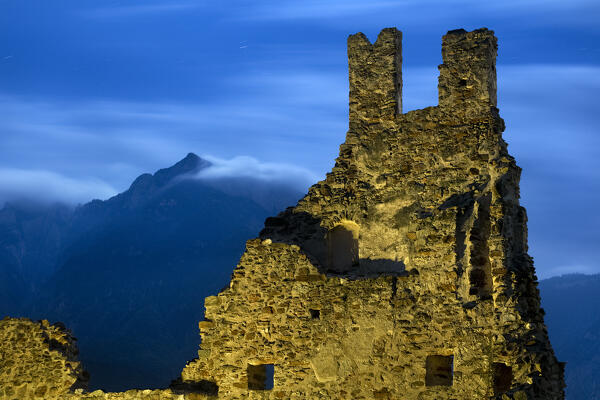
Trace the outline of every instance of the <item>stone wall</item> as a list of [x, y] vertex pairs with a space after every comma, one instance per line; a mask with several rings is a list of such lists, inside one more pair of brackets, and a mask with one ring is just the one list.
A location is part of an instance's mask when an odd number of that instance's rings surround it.
[[92, 392], [86, 392], [88, 375], [77, 360], [76, 340], [62, 324], [51, 324], [45, 320], [35, 322], [24, 318], [6, 318], [0, 321], [0, 400], [32, 400], [36, 399], [63, 400], [77, 400], [81, 399], [98, 400], [194, 400], [209, 399], [214, 397], [195, 391], [193, 387], [178, 387], [162, 390], [131, 390], [120, 393], [106, 393], [99, 390]]
[[[527, 254], [525, 210], [519, 205], [519, 170], [501, 136], [505, 126], [496, 109], [496, 40], [491, 30], [451, 31], [443, 39], [443, 61], [439, 79], [440, 106], [400, 114], [400, 32], [386, 28], [373, 45], [361, 33], [348, 38], [350, 72], [350, 128], [335, 165], [324, 181], [315, 184], [297, 206], [267, 220], [259, 239], [250, 241], [227, 290], [206, 300], [206, 321], [200, 323], [202, 342], [199, 358], [183, 371], [182, 379], [214, 381], [225, 398], [471, 399], [494, 398], [535, 399], [563, 399], [562, 365], [556, 361], [547, 336], [531, 259]], [[267, 391], [249, 391], [250, 373], [256, 365], [274, 365], [273, 389]]]
[[[505, 126], [496, 109], [496, 40], [491, 30], [452, 31], [443, 37], [438, 106], [401, 114], [401, 32], [385, 28], [373, 45], [360, 33], [348, 39], [350, 74], [350, 127], [333, 170], [295, 206], [267, 220], [259, 238], [250, 240], [226, 290], [205, 300], [206, 319], [199, 324], [202, 340], [198, 358], [188, 364], [171, 390], [121, 394], [97, 394], [99, 398], [174, 398], [213, 393], [224, 399], [534, 399], [563, 399], [563, 365], [557, 362], [547, 337], [532, 260], [527, 254], [526, 212], [519, 204], [519, 169], [501, 136]], [[70, 392], [69, 398], [91, 398], [92, 394]]]
[[71, 389], [86, 387], [87, 375], [78, 361], [75, 340], [61, 324], [50, 325], [47, 320], [35, 322], [25, 319], [15, 319], [5, 318], [0, 324], [0, 399], [52, 398]]

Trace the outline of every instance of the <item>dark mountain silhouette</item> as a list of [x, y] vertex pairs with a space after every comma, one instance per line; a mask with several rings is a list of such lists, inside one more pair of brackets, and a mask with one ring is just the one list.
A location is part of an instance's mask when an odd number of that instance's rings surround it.
[[[95, 200], [67, 213], [63, 218], [54, 220], [48, 215], [45, 227], [57, 225], [60, 238], [44, 262], [47, 279], [30, 292], [27, 306], [22, 308], [3, 302], [3, 312], [8, 315], [22, 315], [32, 318], [64, 322], [79, 339], [80, 358], [91, 374], [91, 389], [121, 390], [133, 387], [166, 387], [179, 373], [186, 361], [195, 357], [199, 341], [197, 322], [203, 318], [203, 297], [216, 294], [229, 281], [230, 275], [243, 251], [246, 240], [257, 235], [266, 217], [273, 214], [282, 204], [291, 205], [299, 199], [300, 193], [289, 185], [237, 178], [204, 180], [194, 179], [196, 173], [211, 164], [192, 153], [172, 167], [138, 177], [128, 190], [106, 201]], [[13, 259], [2, 253], [0, 274], [9, 275], [17, 268], [5, 268], [4, 259]], [[14, 273], [14, 282], [27, 286], [27, 275]], [[24, 248], [32, 248], [27, 237], [22, 240]]]
[[71, 208], [58, 204], [42, 207], [36, 204], [23, 204], [6, 204], [0, 211], [0, 315], [10, 313], [22, 313], [24, 305], [29, 301], [40, 285], [53, 271], [55, 262], [64, 243], [68, 228], [73, 212]]
[[574, 274], [542, 280], [539, 285], [542, 298], [542, 304], [546, 312], [545, 320], [548, 327], [550, 338], [558, 359], [567, 363], [565, 377], [567, 386], [566, 392], [568, 400], [579, 400], [600, 399], [600, 275], [590, 275]]

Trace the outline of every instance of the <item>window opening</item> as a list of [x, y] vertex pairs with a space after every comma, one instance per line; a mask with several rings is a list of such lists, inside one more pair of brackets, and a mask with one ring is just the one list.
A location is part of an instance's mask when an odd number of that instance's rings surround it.
[[513, 376], [512, 367], [507, 365], [503, 363], [493, 363], [493, 383], [494, 391], [495, 395], [504, 393], [509, 390], [512, 384]]
[[453, 356], [430, 355], [426, 359], [426, 386], [451, 386], [453, 382]]
[[312, 319], [320, 319], [320, 310], [316, 309], [310, 309], [309, 311]]
[[274, 364], [261, 364], [255, 365], [249, 364], [247, 368], [248, 388], [250, 390], [269, 390], [273, 389], [274, 383]]

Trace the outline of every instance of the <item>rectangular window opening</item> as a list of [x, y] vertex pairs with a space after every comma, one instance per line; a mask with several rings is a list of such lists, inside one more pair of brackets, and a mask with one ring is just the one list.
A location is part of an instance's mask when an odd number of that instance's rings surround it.
[[312, 319], [320, 319], [320, 310], [316, 309], [309, 309], [310, 314]]
[[274, 385], [274, 364], [261, 364], [255, 365], [249, 364], [247, 368], [248, 388], [250, 390], [272, 390]]
[[426, 359], [426, 386], [452, 386], [453, 382], [453, 356], [430, 355]]
[[508, 391], [511, 387], [513, 378], [512, 367], [507, 365], [503, 363], [493, 363], [492, 370], [493, 368], [493, 382], [494, 392], [496, 395], [504, 393]]

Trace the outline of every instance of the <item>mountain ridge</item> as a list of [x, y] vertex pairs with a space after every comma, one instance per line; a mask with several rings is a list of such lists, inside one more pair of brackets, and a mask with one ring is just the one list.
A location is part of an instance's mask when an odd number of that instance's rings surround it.
[[[45, 267], [53, 271], [20, 308], [6, 301], [0, 302], [0, 314], [65, 322], [78, 338], [82, 360], [92, 374], [91, 387], [116, 390], [125, 388], [122, 383], [124, 375], [129, 384], [145, 387], [168, 384], [182, 368], [185, 361], [194, 357], [198, 343], [197, 322], [203, 315], [202, 301], [206, 296], [217, 293], [226, 283], [244, 248], [245, 240], [256, 235], [263, 225], [264, 219], [280, 204], [293, 205], [301, 194], [290, 185], [279, 184], [275, 185], [248, 178], [199, 179], [196, 174], [212, 164], [190, 152], [186, 157], [170, 167], [138, 176], [127, 190], [106, 200], [95, 200], [68, 211], [67, 219], [59, 224], [61, 235], [54, 260], [47, 260]], [[0, 257], [0, 277], [9, 276], [16, 268], [4, 268]], [[30, 249], [33, 243], [21, 242], [8, 247]], [[38, 211], [38, 218], [48, 218], [50, 211]], [[269, 200], [261, 205], [252, 198], [264, 198]], [[18, 296], [18, 290], [10, 295]]]
[[567, 274], [542, 280], [539, 283], [543, 307], [546, 313], [545, 318], [550, 338], [558, 358], [566, 363], [565, 379], [567, 384], [566, 393], [568, 400], [583, 400], [600, 398], [600, 337], [600, 316], [597, 312], [600, 308], [600, 274], [587, 275], [583, 274]]

